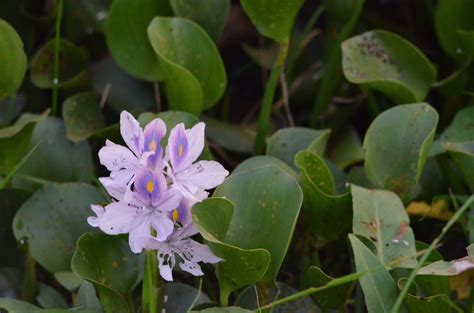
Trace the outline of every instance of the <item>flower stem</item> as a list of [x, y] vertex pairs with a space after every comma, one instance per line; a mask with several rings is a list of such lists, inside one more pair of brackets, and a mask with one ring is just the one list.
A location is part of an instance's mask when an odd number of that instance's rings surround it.
[[161, 312], [161, 308], [163, 303], [162, 284], [161, 276], [159, 277], [156, 251], [147, 251], [146, 253], [145, 270], [143, 282], [142, 297], [142, 305], [144, 313], [157, 313]]
[[58, 95], [59, 75], [59, 65], [60, 43], [60, 37], [61, 23], [63, 7], [63, 0], [59, 0], [58, 3], [56, 19], [55, 30], [55, 40], [53, 76], [52, 104], [51, 113], [52, 116], [56, 116], [57, 112]]
[[431, 253], [452, 226], [458, 220], [471, 204], [474, 200], [474, 195], [471, 195], [469, 198], [460, 209], [456, 211], [456, 212], [446, 224], [443, 228], [441, 232], [432, 242], [427, 250], [427, 252], [422, 256], [417, 265], [413, 270], [408, 278], [395, 303], [392, 308], [391, 313], [395, 313], [399, 312], [400, 308], [407, 293], [410, 287], [414, 280], [416, 275], [419, 270], [423, 265], [431, 254]]
[[265, 140], [268, 132], [273, 102], [274, 97], [277, 85], [279, 80], [280, 72], [284, 66], [288, 50], [288, 42], [280, 43], [279, 51], [278, 55], [266, 85], [264, 96], [262, 102], [259, 119], [258, 129], [255, 141], [254, 152], [255, 156], [256, 155], [263, 153], [265, 145]]

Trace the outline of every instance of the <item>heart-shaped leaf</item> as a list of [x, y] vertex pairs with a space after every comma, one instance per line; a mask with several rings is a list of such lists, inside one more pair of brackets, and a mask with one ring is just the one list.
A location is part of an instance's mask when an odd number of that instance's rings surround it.
[[37, 302], [44, 308], [47, 309], [64, 308], [68, 308], [67, 302], [61, 294], [61, 293], [52, 287], [42, 283], [38, 283], [38, 294], [36, 298]]
[[267, 141], [267, 147], [266, 154], [280, 159], [290, 166], [294, 167], [294, 160], [295, 156], [299, 151], [307, 149], [310, 150], [319, 155], [324, 153], [331, 130], [327, 129], [323, 130], [317, 130], [300, 127], [291, 127], [278, 130]]
[[[429, 313], [433, 312], [442, 313], [447, 313], [452, 312], [453, 305], [448, 295], [444, 294], [432, 295], [430, 296], [413, 294], [409, 292], [406, 296], [405, 301], [408, 313]], [[403, 289], [403, 287], [407, 279], [402, 277], [397, 283], [399, 290]]]
[[269, 165], [255, 170], [242, 172], [229, 177], [214, 192], [214, 197], [223, 197], [230, 200], [234, 205], [235, 209], [227, 231], [226, 242], [247, 249], [263, 248], [269, 251], [272, 256], [268, 270], [263, 278], [263, 283], [268, 286], [274, 283], [286, 253], [292, 237], [303, 199], [303, 194], [297, 182], [289, 175], [277, 166]]
[[241, 4], [247, 14], [260, 33], [279, 42], [288, 42], [293, 24], [295, 18], [304, 1], [305, 0], [261, 0], [257, 1], [253, 0], [241, 0]]
[[70, 270], [70, 264], [77, 238], [84, 233], [92, 229], [86, 222], [87, 217], [91, 214], [90, 203], [99, 203], [106, 200], [104, 196], [97, 188], [90, 185], [79, 183], [70, 183], [68, 184], [48, 184], [33, 194], [30, 199], [23, 204], [15, 216], [13, 223], [13, 231], [17, 240], [27, 240], [29, 247], [29, 251], [35, 260], [51, 273]]
[[170, 0], [170, 4], [176, 16], [186, 18], [192, 20], [201, 26], [211, 37], [215, 41], [217, 41], [224, 28], [230, 9], [230, 0], [211, 0], [198, 2], [191, 0]]
[[214, 105], [222, 95], [226, 87], [227, 81], [225, 68], [219, 53], [214, 43], [200, 26], [189, 20], [181, 18], [167, 18], [155, 17], [148, 27], [148, 37], [156, 53], [165, 75], [165, 81], [170, 110], [180, 110], [196, 114]]
[[371, 190], [352, 185], [351, 188], [353, 204], [353, 233], [369, 239], [374, 243], [377, 252], [377, 256], [383, 264], [387, 264], [391, 267], [405, 267], [412, 268], [417, 265], [416, 256], [416, 249], [413, 231], [409, 225], [410, 221], [403, 204], [396, 194], [383, 190]]
[[0, 129], [0, 173], [6, 174], [10, 172], [26, 153], [28, 148], [33, 131], [37, 123], [45, 119], [49, 115], [49, 110], [45, 110], [41, 115], [27, 113], [23, 114], [15, 123], [14, 125]]
[[[342, 234], [346, 234], [350, 231], [351, 205], [351, 196], [349, 192], [339, 195], [335, 195], [335, 182], [330, 170], [324, 160], [312, 151], [306, 150], [302, 150], [295, 155], [295, 165], [301, 170], [301, 182], [305, 196], [304, 201], [309, 217], [306, 221], [315, 234], [328, 240], [339, 238]], [[340, 227], [334, 228], [332, 223], [337, 220]]]
[[367, 274], [358, 279], [362, 288], [368, 313], [386, 313], [390, 312], [398, 296], [398, 292], [395, 283], [390, 274], [385, 268], [378, 258], [353, 234], [349, 234], [349, 238], [354, 255], [355, 264], [357, 272], [367, 272]]
[[206, 124], [206, 133], [209, 138], [227, 150], [243, 153], [252, 153], [255, 139], [255, 132], [241, 125], [226, 123], [213, 118], [202, 116], [201, 118]]
[[62, 113], [68, 139], [74, 142], [80, 142], [89, 137], [104, 127], [104, 118], [101, 111], [100, 104], [100, 98], [95, 92], [83, 92], [69, 97], [64, 103]]
[[[65, 127], [62, 121], [57, 118], [49, 117], [37, 125], [33, 133], [30, 144], [30, 149], [39, 143], [38, 148], [24, 164], [18, 172], [21, 175], [26, 175], [50, 181], [63, 182], [81, 181], [86, 182], [90, 181], [92, 177], [92, 158], [90, 148], [88, 142], [83, 142], [75, 144], [67, 140]], [[33, 187], [25, 181], [15, 178], [14, 184], [27, 188]]]
[[172, 11], [167, 0], [138, 0], [131, 2], [127, 0], [114, 0], [109, 11], [106, 28], [106, 34], [107, 44], [113, 58], [125, 71], [133, 76], [145, 80], [152, 81], [163, 80], [164, 74], [147, 37], [147, 28], [151, 20], [157, 16], [168, 16], [172, 14]]
[[126, 299], [140, 278], [140, 268], [142, 260], [139, 256], [132, 253], [127, 242], [118, 236], [111, 236], [101, 233], [86, 233], [80, 237], [77, 243], [77, 247], [71, 262], [71, 266], [74, 273], [87, 280], [91, 281], [97, 288], [105, 312], [132, 312]]
[[341, 46], [343, 54], [343, 69], [346, 79], [353, 83], [365, 85], [380, 91], [388, 96], [397, 103], [406, 103], [419, 102], [424, 100], [435, 79], [435, 70], [425, 55], [409, 42], [394, 33], [382, 30], [374, 30], [351, 38], [343, 42]]
[[263, 277], [268, 268], [271, 257], [269, 251], [259, 248], [254, 248], [246, 249], [228, 243], [226, 238], [229, 226], [233, 217], [234, 206], [231, 202], [225, 199], [215, 198], [209, 198], [195, 205], [192, 210], [193, 220], [198, 229], [209, 245], [212, 251], [218, 256], [225, 260], [217, 264], [217, 275], [220, 287], [220, 298], [222, 303], [226, 303], [231, 292], [245, 286], [256, 283]]
[[340, 168], [345, 168], [354, 164], [360, 162], [364, 160], [364, 156], [361, 139], [354, 128], [349, 128], [337, 137], [336, 142], [332, 144], [328, 154], [329, 159], [337, 166]]
[[393, 107], [379, 115], [372, 123], [366, 133], [363, 146], [365, 151], [365, 169], [368, 177], [375, 187], [394, 191], [405, 201], [409, 199], [414, 195], [417, 183], [422, 173], [434, 137], [438, 119], [438, 113], [426, 102]]
[[21, 85], [26, 71], [27, 59], [23, 46], [23, 43], [20, 37], [12, 26], [0, 18], [0, 58], [2, 61], [0, 67], [0, 100], [14, 95]]
[[[78, 47], [72, 42], [62, 39], [60, 42], [59, 65], [60, 63], [57, 85], [63, 87], [71, 86], [81, 82], [85, 74], [84, 70], [86, 69], [88, 62], [88, 53], [86, 49]], [[39, 49], [34, 56], [31, 62], [31, 70], [30, 74], [32, 83], [39, 88], [51, 88], [55, 85], [54, 76], [54, 62], [55, 40], [50, 40]]]
[[77, 293], [76, 304], [79, 307], [83, 307], [87, 309], [91, 309], [95, 313], [102, 313], [103, 311], [102, 305], [101, 305], [99, 300], [96, 295], [96, 291], [93, 284], [87, 281], [83, 280], [82, 281], [81, 285]]

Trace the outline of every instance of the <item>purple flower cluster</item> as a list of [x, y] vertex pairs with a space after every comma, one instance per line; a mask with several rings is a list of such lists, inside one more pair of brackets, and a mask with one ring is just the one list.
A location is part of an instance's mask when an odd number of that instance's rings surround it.
[[191, 219], [191, 207], [209, 196], [207, 190], [214, 188], [223, 182], [228, 173], [219, 162], [211, 161], [197, 161], [204, 148], [204, 134], [205, 124], [201, 122], [190, 129], [185, 129], [184, 124], [179, 124], [171, 130], [165, 152], [160, 144], [166, 133], [166, 125], [160, 118], [154, 119], [143, 130], [131, 114], [123, 110], [120, 117], [120, 130], [127, 147], [116, 144], [108, 140], [99, 152], [100, 161], [110, 172], [110, 176], [99, 178], [102, 184], [114, 201], [105, 207], [94, 205], [90, 206], [97, 216], [88, 217], [88, 223], [110, 235], [129, 234], [129, 246], [134, 253], [139, 253], [144, 250], [157, 250], [160, 274], [165, 280], [172, 281], [172, 270], [177, 262], [175, 255], [179, 256], [179, 268], [196, 276], [203, 275], [198, 262], [215, 263], [223, 260], [213, 255], [208, 246], [199, 243], [190, 238], [198, 232]]

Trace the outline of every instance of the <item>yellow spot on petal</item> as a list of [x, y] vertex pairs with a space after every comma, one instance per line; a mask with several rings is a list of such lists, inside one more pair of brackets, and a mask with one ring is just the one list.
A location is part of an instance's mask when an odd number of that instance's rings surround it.
[[152, 193], [154, 190], [154, 185], [152, 181], [151, 180], [149, 181], [148, 182], [146, 186], [147, 191], [150, 193]]
[[179, 158], [181, 158], [183, 153], [183, 148], [182, 144], [180, 144], [178, 154]]
[[156, 151], [157, 145], [156, 141], [154, 139], [150, 142], [149, 147], [149, 151]]
[[175, 208], [172, 213], [172, 218], [175, 223], [178, 219], [179, 217], [179, 215], [178, 210]]

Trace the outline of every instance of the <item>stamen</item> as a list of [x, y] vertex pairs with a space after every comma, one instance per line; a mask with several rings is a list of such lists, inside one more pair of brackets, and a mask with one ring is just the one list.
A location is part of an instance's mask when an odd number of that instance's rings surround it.
[[154, 190], [154, 185], [152, 181], [151, 180], [149, 181], [148, 182], [146, 186], [147, 191], [150, 193], [152, 193]]
[[177, 219], [178, 221], [179, 215], [178, 210], [175, 208], [172, 213], [172, 218], [175, 223], [176, 223]]
[[150, 142], [149, 147], [149, 151], [156, 151], [157, 145], [156, 141], [154, 139]]

